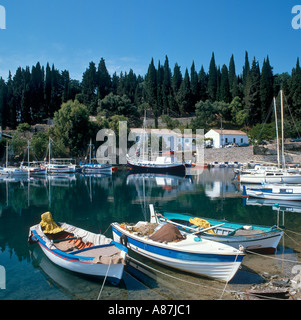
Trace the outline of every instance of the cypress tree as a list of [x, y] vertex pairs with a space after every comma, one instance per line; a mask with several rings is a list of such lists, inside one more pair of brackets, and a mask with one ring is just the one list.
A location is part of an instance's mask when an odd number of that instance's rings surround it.
[[181, 84], [177, 94], [177, 99], [179, 107], [180, 114], [183, 115], [186, 113], [192, 112], [193, 110], [192, 106], [191, 97], [190, 83], [189, 74], [187, 69], [186, 67], [184, 78]]
[[260, 89], [261, 111], [261, 121], [264, 122], [268, 113], [273, 97], [274, 92], [273, 91], [274, 79], [272, 69], [271, 65], [270, 67], [269, 57], [268, 56], [266, 60], [264, 59], [261, 73], [260, 82]]
[[226, 65], [223, 65], [222, 68], [221, 72], [220, 91], [220, 95], [219, 100], [228, 103], [232, 102], [231, 101], [231, 96], [229, 84], [229, 76], [228, 69]]
[[173, 74], [172, 79], [172, 89], [173, 93], [172, 104], [172, 111], [176, 112], [178, 115], [180, 111], [177, 99], [177, 95], [180, 87], [183, 80], [181, 70], [180, 72], [180, 68], [177, 63], [175, 65]]
[[297, 67], [292, 70], [291, 83], [291, 99], [293, 108], [295, 115], [300, 116], [301, 112], [301, 70], [299, 60], [299, 58], [297, 58], [296, 66]]
[[199, 99], [200, 98], [199, 94], [199, 90], [198, 75], [195, 69], [195, 65], [193, 60], [191, 67], [190, 74], [190, 82], [191, 98], [191, 102], [193, 107]]
[[229, 87], [231, 95], [231, 100], [238, 95], [237, 80], [236, 72], [235, 67], [234, 57], [232, 53], [231, 59], [230, 57], [229, 68]]
[[208, 89], [207, 87], [208, 93], [208, 97], [211, 102], [213, 102], [216, 100], [217, 94], [218, 79], [217, 78], [217, 66], [216, 68], [214, 53], [212, 53], [212, 55], [209, 67], [208, 80]]
[[198, 75], [198, 79], [199, 95], [199, 100], [204, 101], [206, 101], [208, 98], [207, 92], [208, 82], [208, 78], [206, 73], [204, 70], [204, 69], [203, 65], [202, 65]]
[[111, 78], [108, 71], [106, 67], [105, 61], [102, 57], [99, 63], [97, 72], [96, 77], [96, 82], [98, 93], [98, 99], [103, 99], [106, 95], [110, 93], [111, 89]]
[[153, 111], [156, 119], [158, 117], [157, 102], [157, 72], [155, 67], [154, 64], [153, 57], [149, 66], [147, 74], [145, 78], [145, 88], [146, 100], [149, 104]]
[[158, 64], [157, 77], [157, 99], [158, 111], [158, 115], [161, 115], [163, 111], [163, 94], [162, 92], [163, 88], [164, 74], [164, 70], [163, 65], [162, 67], [159, 60]]
[[162, 91], [163, 107], [163, 114], [168, 114], [170, 109], [170, 102], [169, 104], [171, 97], [171, 72], [167, 55], [166, 54], [164, 65], [164, 70], [162, 87]]

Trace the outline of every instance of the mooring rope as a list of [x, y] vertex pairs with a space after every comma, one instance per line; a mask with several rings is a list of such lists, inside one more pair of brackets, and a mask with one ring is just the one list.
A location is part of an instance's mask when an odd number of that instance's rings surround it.
[[[246, 294], [243, 292], [241, 292], [233, 290], [226, 290], [227, 284], [228, 286], [228, 280], [226, 283], [223, 289], [214, 287], [212, 286], [208, 286], [182, 279], [171, 275], [159, 270], [154, 268], [139, 261], [132, 257], [128, 256], [129, 259], [155, 272], [157, 272], [163, 275], [178, 281], [192, 285], [198, 286], [201, 287], [208, 289], [213, 289], [218, 291], [222, 291], [222, 293], [219, 299], [221, 300], [225, 292], [229, 294], [233, 294], [235, 293], [239, 295], [240, 294]], [[286, 299], [285, 299], [263, 295], [263, 294], [248, 292], [247, 295], [252, 296], [253, 296], [268, 300], [288, 300]], [[257, 255], [264, 256], [264, 257], [268, 257], [270, 256], [262, 255], [257, 253]], [[254, 252], [248, 251], [249, 253], [253, 253]], [[295, 262], [297, 261], [292, 261]]]
[[112, 257], [110, 257], [110, 261], [108, 266], [104, 280], [102, 284], [102, 286], [99, 293], [97, 300], [99, 300], [103, 290], [105, 282], [107, 278], [109, 270], [111, 265]]

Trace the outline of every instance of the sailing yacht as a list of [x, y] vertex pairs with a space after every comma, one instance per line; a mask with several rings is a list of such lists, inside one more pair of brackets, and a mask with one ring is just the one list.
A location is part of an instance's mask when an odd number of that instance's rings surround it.
[[288, 171], [286, 167], [284, 151], [284, 132], [283, 117], [284, 119], [283, 110], [283, 92], [281, 89], [280, 93], [281, 97], [281, 122], [282, 144], [282, 169], [280, 166], [280, 155], [279, 146], [278, 129], [276, 113], [276, 108], [275, 97], [274, 100], [274, 106], [276, 123], [277, 143], [278, 167], [259, 167], [254, 170], [244, 171], [240, 173], [238, 178], [241, 183], [280, 183], [297, 184], [301, 183], [301, 174], [298, 172]]
[[81, 172], [85, 174], [93, 174], [104, 173], [111, 174], [112, 172], [112, 164], [107, 163], [107, 164], [98, 163], [97, 159], [93, 158], [92, 157], [92, 148], [93, 146], [90, 139], [89, 150], [89, 162], [87, 163], [81, 163], [80, 166]]
[[7, 176], [25, 176], [28, 174], [27, 171], [22, 170], [22, 168], [15, 167], [11, 166], [8, 166], [8, 141], [6, 144], [6, 166], [4, 167], [0, 167], [0, 175]]
[[22, 161], [20, 167], [23, 171], [27, 172], [27, 173], [29, 176], [44, 175], [46, 174], [46, 169], [42, 163], [43, 162], [34, 161], [30, 161], [30, 143], [28, 139], [28, 157], [27, 161]]
[[48, 163], [45, 164], [46, 170], [46, 172], [51, 174], [64, 173], [75, 173], [76, 171], [76, 164], [74, 164], [72, 163], [72, 159], [67, 158], [63, 158], [57, 159], [51, 158], [51, 140], [49, 136], [49, 154]]
[[149, 158], [148, 153], [145, 152], [146, 147], [146, 115], [144, 116], [143, 133], [143, 140], [142, 155], [139, 148], [138, 152], [135, 157], [129, 157], [127, 154], [127, 163], [130, 169], [138, 172], [151, 173], [164, 173], [177, 174], [186, 172], [186, 167], [185, 163], [177, 161], [177, 160], [173, 153], [169, 156], [159, 156], [154, 160]]

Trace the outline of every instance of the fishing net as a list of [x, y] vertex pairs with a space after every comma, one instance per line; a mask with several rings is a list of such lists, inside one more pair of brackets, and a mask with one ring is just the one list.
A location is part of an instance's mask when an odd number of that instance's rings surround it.
[[164, 225], [151, 236], [150, 237], [151, 240], [159, 242], [166, 242], [179, 241], [185, 239], [185, 237], [181, 234], [179, 230], [175, 225], [168, 223]]
[[[211, 226], [209, 222], [206, 220], [196, 217], [194, 218], [189, 219], [189, 221], [190, 223], [195, 225], [204, 229], [209, 228]], [[209, 233], [214, 235], [215, 234], [213, 230], [211, 229], [207, 231]]]

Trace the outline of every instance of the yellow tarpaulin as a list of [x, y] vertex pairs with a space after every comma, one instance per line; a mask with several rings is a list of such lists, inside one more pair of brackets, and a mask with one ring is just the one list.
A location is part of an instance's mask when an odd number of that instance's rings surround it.
[[[194, 218], [189, 219], [189, 222], [199, 227], [202, 227], [204, 229], [209, 228], [211, 226], [209, 222], [206, 220], [196, 217]], [[214, 235], [215, 234], [213, 230], [211, 229], [207, 231], [209, 233]]]
[[55, 234], [60, 232], [64, 230], [64, 229], [58, 226], [53, 219], [52, 215], [50, 212], [46, 212], [41, 215], [41, 220], [40, 224], [43, 229], [43, 231], [44, 233]]

